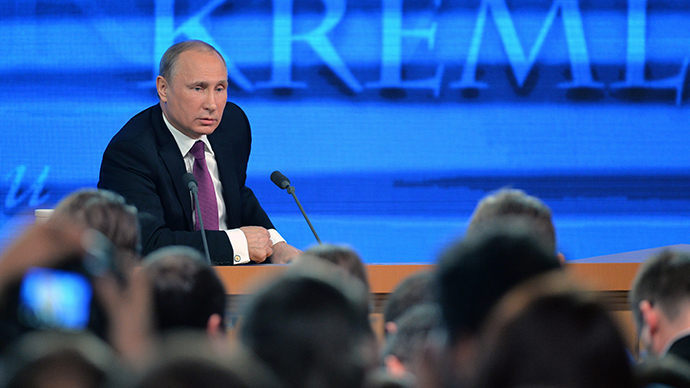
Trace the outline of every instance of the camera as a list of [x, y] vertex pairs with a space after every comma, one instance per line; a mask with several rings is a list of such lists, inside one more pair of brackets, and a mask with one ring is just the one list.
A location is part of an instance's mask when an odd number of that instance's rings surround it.
[[79, 330], [85, 329], [89, 322], [93, 290], [90, 280], [84, 275], [77, 272], [48, 268], [33, 268], [25, 274], [20, 287], [19, 294], [18, 317], [23, 324], [38, 329], [56, 329]]
[[111, 242], [102, 234], [94, 230], [89, 230], [84, 240], [86, 255], [71, 260], [59, 268], [44, 268], [36, 267], [29, 270], [24, 276], [19, 287], [17, 310], [17, 318], [22, 325], [35, 329], [83, 330], [92, 325], [95, 306], [93, 284], [94, 277], [112, 274], [123, 285], [125, 278], [115, 258], [115, 249]]

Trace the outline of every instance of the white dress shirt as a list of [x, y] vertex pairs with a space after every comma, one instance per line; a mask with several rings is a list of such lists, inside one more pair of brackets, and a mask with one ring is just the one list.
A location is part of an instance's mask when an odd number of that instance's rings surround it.
[[[226, 219], [226, 209], [222, 194], [222, 184], [219, 179], [218, 167], [212, 147], [205, 134], [198, 139], [192, 139], [175, 128], [168, 120], [163, 112], [164, 122], [176, 141], [184, 160], [187, 172], [193, 173], [193, 168], [194, 158], [190, 151], [193, 145], [200, 140], [205, 144], [205, 155], [206, 163], [214, 185], [218, 207], [219, 229], [225, 231], [233, 248], [234, 253], [233, 264], [242, 264], [250, 262], [248, 245], [245, 234], [239, 229], [227, 229]], [[273, 244], [285, 241], [279, 233], [274, 229], [269, 229], [270, 238]], [[192, 201], [193, 217], [194, 224], [196, 222], [195, 207]]]

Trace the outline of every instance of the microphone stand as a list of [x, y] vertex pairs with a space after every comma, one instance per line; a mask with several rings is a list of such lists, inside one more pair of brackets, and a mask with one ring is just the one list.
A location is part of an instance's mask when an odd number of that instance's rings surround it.
[[304, 217], [308, 224], [318, 243], [321, 244], [323, 243], [321, 241], [310, 221], [307, 215], [297, 197], [295, 194], [295, 189], [292, 185], [288, 185], [287, 190], [288, 193], [292, 195], [295, 201]]
[[212, 265], [207, 239], [200, 210], [200, 206], [198, 194], [198, 187], [197, 182], [195, 178], [192, 173], [185, 173], [183, 176], [183, 180], [186, 184], [192, 195], [194, 201], [196, 214], [199, 224], [200, 231], [202, 236], [202, 240], [204, 248], [204, 253], [209, 264]]
[[198, 189], [195, 185], [192, 191], [193, 197], [195, 202], [196, 212], [199, 223], [204, 248], [204, 252], [209, 265], [212, 265], [208, 245], [207, 239], [202, 219], [200, 212], [200, 205], [198, 195]]

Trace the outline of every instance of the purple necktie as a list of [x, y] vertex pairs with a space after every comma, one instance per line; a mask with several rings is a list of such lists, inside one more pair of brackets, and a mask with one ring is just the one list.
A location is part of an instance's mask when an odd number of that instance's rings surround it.
[[[193, 174], [198, 183], [198, 190], [199, 204], [204, 225], [204, 229], [209, 230], [219, 230], [219, 226], [218, 209], [215, 190], [205, 159], [205, 147], [203, 141], [197, 141], [193, 146], [190, 151], [195, 159], [193, 167]], [[200, 223], [197, 216], [195, 229], [200, 230]]]

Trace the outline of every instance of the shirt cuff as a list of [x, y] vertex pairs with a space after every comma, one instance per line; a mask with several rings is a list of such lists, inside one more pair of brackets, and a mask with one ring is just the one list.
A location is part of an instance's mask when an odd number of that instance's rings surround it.
[[245, 264], [250, 262], [248, 246], [247, 240], [245, 234], [239, 229], [232, 229], [225, 231], [229, 239], [232, 246], [234, 252], [233, 261], [233, 265], [241, 264]]
[[270, 235], [270, 239], [273, 245], [274, 245], [280, 242], [286, 242], [286, 240], [281, 236], [277, 230], [273, 229], [268, 229], [268, 231]]

